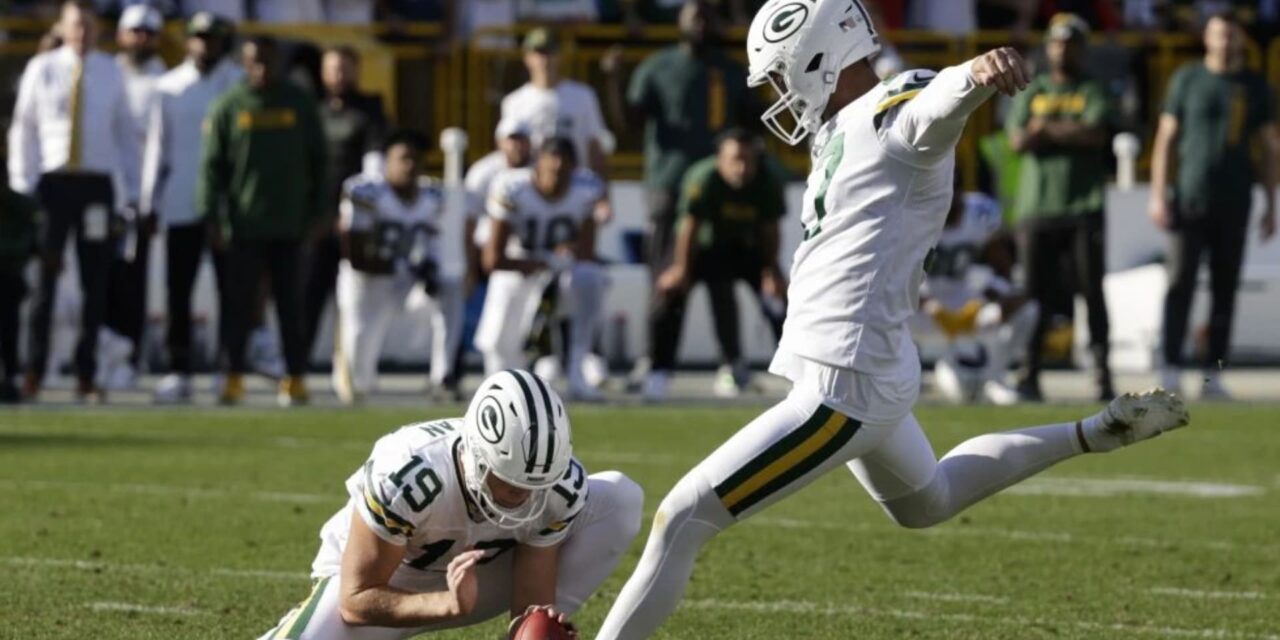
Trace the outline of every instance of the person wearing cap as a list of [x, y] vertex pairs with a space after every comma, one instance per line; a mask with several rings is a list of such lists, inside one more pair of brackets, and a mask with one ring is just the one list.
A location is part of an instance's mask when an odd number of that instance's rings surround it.
[[475, 162], [468, 170], [463, 184], [466, 195], [466, 217], [464, 233], [464, 254], [466, 258], [468, 292], [483, 280], [480, 263], [480, 252], [487, 240], [487, 228], [484, 224], [487, 198], [495, 179], [505, 171], [527, 167], [532, 159], [532, 148], [529, 128], [525, 123], [512, 120], [501, 120], [495, 132], [496, 149]]
[[582, 83], [562, 78], [560, 70], [561, 61], [559, 41], [553, 32], [543, 27], [529, 31], [523, 42], [524, 62], [530, 76], [529, 81], [502, 100], [500, 120], [511, 120], [525, 123], [531, 130], [531, 141], [536, 149], [543, 141], [555, 137], [565, 137], [573, 143], [577, 157], [581, 159], [584, 167], [599, 175], [604, 175], [606, 156], [603, 141], [609, 136], [596, 94], [593, 89]]
[[[151, 241], [155, 223], [146, 210], [140, 210], [134, 219], [125, 220], [130, 237], [111, 263], [109, 280], [110, 300], [105, 319], [106, 327], [120, 337], [129, 341], [133, 349], [121, 360], [107, 359], [100, 363], [108, 388], [131, 388], [136, 382], [137, 371], [141, 363], [142, 340], [146, 317], [147, 276]], [[156, 83], [167, 70], [167, 66], [158, 54], [163, 18], [155, 8], [144, 4], [133, 4], [123, 10], [117, 26], [117, 62], [123, 76], [131, 114], [134, 120], [139, 150], [144, 147], [149, 117], [153, 107]]]
[[[228, 55], [234, 31], [229, 21], [215, 14], [204, 12], [194, 14], [186, 23], [186, 60], [157, 80], [155, 104], [149, 119], [143, 166], [142, 210], [157, 221], [163, 230], [166, 246], [164, 271], [167, 296], [167, 347], [170, 373], [158, 382], [154, 399], [160, 403], [189, 402], [192, 396], [191, 378], [194, 368], [192, 345], [192, 296], [197, 275], [210, 244], [196, 201], [196, 187], [203, 148], [202, 123], [213, 102], [243, 80], [243, 71]], [[220, 301], [226, 284], [221, 250], [211, 252]]]
[[[380, 171], [382, 138], [387, 128], [387, 120], [381, 96], [359, 92], [359, 54], [350, 46], [337, 46], [324, 50], [321, 61], [321, 76], [323, 96], [320, 106], [320, 117], [326, 140], [327, 179], [322, 215], [332, 222], [337, 220], [343, 181], [362, 172], [375, 175]], [[337, 234], [331, 230], [323, 234], [310, 248], [304, 286], [303, 318], [306, 354], [311, 354], [323, 314], [334, 291], [340, 258]]]
[[220, 97], [210, 108], [204, 124], [204, 144], [196, 197], [197, 209], [207, 222], [214, 246], [226, 242], [227, 285], [220, 318], [226, 323], [225, 342], [228, 370], [220, 401], [224, 404], [238, 404], [244, 397], [243, 375], [248, 372], [247, 348], [254, 307], [263, 273], [269, 276], [286, 363], [286, 375], [280, 382], [277, 400], [283, 406], [301, 405], [309, 400], [304, 378], [306, 359], [301, 313], [300, 261], [304, 243], [325, 223], [322, 204], [326, 185], [324, 139], [315, 99], [282, 78], [276, 41], [259, 35], [241, 45], [241, 58], [247, 79]]
[[1006, 123], [1012, 148], [1022, 156], [1021, 188], [1014, 207], [1014, 216], [1020, 226], [1027, 291], [1044, 310], [1033, 332], [1018, 389], [1023, 400], [1038, 401], [1042, 399], [1039, 381], [1043, 338], [1064, 291], [1081, 292], [1087, 304], [1091, 354], [1094, 359], [1099, 399], [1106, 400], [1115, 396], [1108, 361], [1109, 321], [1102, 288], [1105, 269], [1105, 235], [1104, 200], [1108, 166], [1109, 126], [1113, 111], [1104, 88], [1085, 73], [1088, 26], [1074, 14], [1059, 14], [1052, 18], [1045, 43], [1049, 71], [1036, 75], [1027, 90], [1015, 96]]
[[[1158, 128], [1153, 151], [1149, 216], [1158, 227], [1169, 231], [1170, 243], [1167, 264], [1169, 283], [1164, 309], [1162, 386], [1172, 391], [1180, 391], [1184, 344], [1200, 263], [1207, 256], [1210, 288], [1209, 339], [1205, 355], [1202, 398], [1224, 400], [1231, 398], [1221, 380], [1221, 369], [1229, 360], [1230, 340], [1236, 299], [1252, 211], [1254, 182], [1263, 184], [1263, 210], [1259, 228], [1261, 240], [1270, 240], [1276, 233], [1277, 135], [1274, 94], [1262, 75], [1245, 68], [1245, 36], [1237, 19], [1226, 12], [1212, 16], [1204, 27], [1204, 60], [1181, 66], [1170, 82]], [[1176, 157], [1176, 174], [1169, 168]], [[1260, 152], [1256, 163], [1253, 148]]]
[[51, 321], [64, 248], [68, 237], [74, 235], [83, 303], [80, 333], [76, 348], [77, 397], [86, 402], [101, 402], [105, 396], [95, 382], [98, 334], [106, 311], [109, 267], [117, 245], [115, 213], [137, 206], [139, 186], [139, 149], [136, 122], [130, 111], [127, 91], [120, 68], [110, 56], [95, 49], [98, 24], [92, 5], [82, 1], [63, 2], [58, 27], [65, 44], [55, 50], [33, 57], [21, 77], [8, 139], [8, 168], [11, 189], [35, 197], [49, 216], [39, 241], [42, 259], [31, 309], [29, 359], [23, 390], [28, 399], [38, 395], [48, 362]]

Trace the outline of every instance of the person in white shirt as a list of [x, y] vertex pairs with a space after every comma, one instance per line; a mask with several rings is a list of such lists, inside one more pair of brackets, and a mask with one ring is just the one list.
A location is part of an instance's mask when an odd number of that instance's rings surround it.
[[[145, 211], [138, 211], [139, 216], [125, 222], [132, 226], [133, 239], [128, 243], [129, 249], [112, 261], [109, 279], [111, 301], [105, 317], [105, 327], [131, 342], [131, 353], [121, 349], [122, 358], [105, 358], [99, 364], [99, 380], [105, 380], [108, 389], [131, 388], [136, 382], [136, 373], [140, 364], [142, 335], [145, 323], [148, 263], [154, 222]], [[117, 26], [117, 42], [119, 49], [116, 59], [124, 79], [129, 108], [135, 122], [139, 148], [145, 144], [147, 124], [154, 100], [156, 82], [167, 70], [167, 66], [158, 54], [163, 18], [157, 10], [146, 4], [133, 4], [124, 9]]]
[[[203, 142], [202, 125], [206, 112], [215, 99], [242, 80], [244, 70], [227, 56], [233, 34], [230, 22], [212, 13], [202, 12], [194, 15], [186, 24], [187, 60], [157, 81], [155, 103], [149, 122], [143, 171], [142, 210], [163, 225], [166, 234], [167, 344], [171, 373], [157, 384], [155, 400], [162, 403], [187, 402], [191, 397], [190, 377], [193, 371], [191, 336], [192, 322], [191, 308], [193, 287], [207, 246], [206, 225], [196, 210], [195, 193]], [[225, 284], [221, 251], [213, 250], [213, 264], [220, 293]]]
[[583, 83], [561, 78], [559, 43], [552, 32], [542, 27], [529, 32], [523, 43], [525, 65], [530, 75], [528, 82], [504, 98], [501, 104], [501, 120], [524, 122], [530, 129], [533, 146], [537, 148], [546, 140], [553, 137], [564, 137], [572, 142], [581, 165], [602, 176], [606, 161], [603, 140], [608, 137], [598, 99], [593, 89]]
[[485, 223], [485, 210], [488, 196], [496, 178], [508, 170], [527, 167], [533, 158], [528, 126], [517, 121], [505, 120], [499, 123], [495, 133], [497, 148], [474, 163], [467, 172], [464, 182], [464, 189], [466, 193], [466, 218], [464, 230], [464, 254], [466, 258], [468, 291], [483, 278], [480, 262], [480, 253], [488, 234]]
[[[487, 208], [489, 232], [483, 252], [483, 266], [490, 274], [486, 297], [474, 339], [475, 348], [484, 356], [486, 374], [525, 365], [523, 348], [546, 299], [569, 316], [570, 334], [566, 351], [570, 396], [580, 399], [596, 399], [599, 393], [586, 382], [582, 367], [601, 322], [608, 279], [595, 256], [596, 222], [592, 212], [606, 186], [593, 172], [578, 168], [574, 147], [566, 138], [552, 137], [538, 147], [533, 167], [506, 171], [496, 179], [490, 193]], [[555, 318], [560, 314], [554, 311], [541, 314]], [[558, 332], [550, 329], [552, 343]]]
[[8, 138], [8, 171], [12, 189], [39, 198], [49, 220], [40, 242], [43, 258], [31, 311], [29, 361], [23, 392], [30, 399], [38, 394], [47, 364], [52, 311], [66, 238], [74, 233], [84, 302], [76, 354], [79, 399], [99, 403], [105, 398], [95, 383], [97, 338], [105, 310], [110, 260], [117, 246], [112, 242], [113, 213], [138, 203], [140, 155], [137, 132], [120, 68], [110, 56], [92, 48], [97, 36], [97, 18], [88, 2], [63, 2], [58, 28], [65, 45], [35, 57], [28, 63], [21, 79]]
[[339, 264], [336, 297], [338, 327], [333, 362], [333, 385], [341, 401], [355, 405], [376, 389], [378, 363], [392, 320], [405, 311], [415, 289], [427, 295], [432, 327], [431, 386], [460, 401], [456, 377], [450, 376], [462, 321], [461, 287], [456, 278], [447, 278], [441, 274], [439, 237], [444, 208], [443, 184], [420, 173], [420, 164], [428, 146], [425, 136], [412, 130], [389, 133], [383, 145], [384, 165], [381, 175], [356, 174], [343, 183], [338, 225], [342, 259]]

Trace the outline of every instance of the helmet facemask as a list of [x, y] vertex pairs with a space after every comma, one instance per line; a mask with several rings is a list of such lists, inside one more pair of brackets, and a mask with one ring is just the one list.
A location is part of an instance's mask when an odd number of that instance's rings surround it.
[[749, 79], [748, 84], [754, 87], [768, 83], [779, 97], [761, 116], [761, 120], [772, 133], [793, 147], [803, 141], [812, 132], [812, 123], [808, 122], [813, 118], [809, 102], [801, 95], [790, 88], [784, 75], [787, 66], [780, 58], [773, 66], [772, 70]]
[[[494, 474], [492, 466], [483, 457], [481, 447], [472, 446], [471, 442], [464, 442], [463, 450], [464, 480], [466, 488], [476, 502], [482, 515], [491, 523], [503, 529], [515, 529], [534, 521], [540, 517], [547, 506], [549, 494], [549, 487], [526, 486]], [[531, 492], [528, 498], [520, 505], [514, 508], [502, 506], [493, 495], [487, 479], [492, 474], [499, 480], [508, 484]]]

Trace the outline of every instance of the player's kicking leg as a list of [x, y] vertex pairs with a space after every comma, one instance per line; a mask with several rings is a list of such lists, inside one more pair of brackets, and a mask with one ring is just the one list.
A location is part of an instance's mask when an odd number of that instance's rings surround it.
[[960, 445], [938, 461], [913, 416], [893, 426], [864, 425], [833, 410], [818, 394], [796, 386], [788, 397], [744, 428], [677, 483], [660, 505], [643, 557], [607, 617], [598, 638], [630, 640], [649, 637], [673, 613], [683, 594], [700, 548], [722, 530], [802, 488], [828, 470], [847, 460], [857, 476], [897, 522], [910, 527], [926, 527], [945, 521], [968, 506], [1061, 461], [1084, 452], [1105, 452], [1188, 424], [1188, 416], [1179, 399], [1162, 391], [1118, 397], [1103, 412], [1080, 421], [979, 436]]

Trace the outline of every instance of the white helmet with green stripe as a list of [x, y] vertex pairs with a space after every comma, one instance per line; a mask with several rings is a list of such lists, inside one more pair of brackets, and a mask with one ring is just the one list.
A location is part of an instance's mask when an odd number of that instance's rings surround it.
[[[503, 528], [515, 528], [536, 520], [545, 509], [551, 489], [567, 472], [572, 455], [571, 430], [568, 414], [560, 397], [545, 381], [530, 372], [512, 369], [495, 374], [485, 380], [476, 392], [464, 418], [464, 477], [466, 488], [489, 521]], [[488, 483], [490, 475], [510, 485], [531, 491], [531, 496], [518, 506], [504, 506], [495, 499]]]
[[747, 50], [749, 63], [748, 86], [755, 87], [770, 83], [779, 95], [778, 100], [761, 118], [773, 133], [789, 144], [798, 144], [821, 125], [821, 119], [841, 72], [850, 65], [874, 55], [881, 50], [880, 39], [861, 0], [769, 0], [756, 14], [748, 31]]

